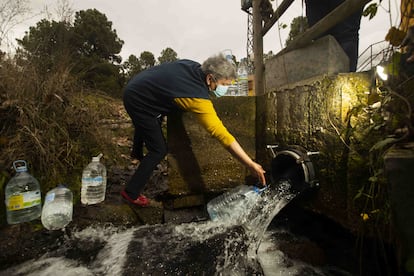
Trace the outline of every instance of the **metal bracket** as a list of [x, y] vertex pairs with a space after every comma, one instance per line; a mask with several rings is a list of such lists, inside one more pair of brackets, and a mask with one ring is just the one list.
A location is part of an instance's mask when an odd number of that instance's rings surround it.
[[278, 148], [280, 146], [276, 145], [267, 145], [266, 147], [268, 150], [269, 148], [272, 154], [273, 159], [274, 158], [276, 157], [276, 152], [275, 154], [274, 149]]

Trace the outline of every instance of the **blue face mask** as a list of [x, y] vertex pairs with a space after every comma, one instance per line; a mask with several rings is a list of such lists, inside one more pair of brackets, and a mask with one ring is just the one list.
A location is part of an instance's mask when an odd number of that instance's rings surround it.
[[218, 84], [216, 88], [213, 92], [216, 97], [220, 97], [225, 95], [227, 93], [229, 86], [223, 85]]

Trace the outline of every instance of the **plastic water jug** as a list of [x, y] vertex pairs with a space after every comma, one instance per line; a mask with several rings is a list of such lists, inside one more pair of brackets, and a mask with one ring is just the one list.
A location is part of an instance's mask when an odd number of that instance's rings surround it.
[[71, 191], [63, 185], [58, 185], [57, 187], [49, 191], [46, 195], [42, 211], [41, 220], [44, 227], [49, 230], [56, 230], [61, 229], [68, 225], [72, 221], [73, 207], [73, 195]]
[[100, 154], [97, 156], [92, 158], [92, 162], [89, 163], [84, 169], [82, 174], [81, 193], [81, 204], [87, 205], [96, 204], [102, 202], [105, 198], [107, 179], [107, 172], [105, 166], [100, 162], [100, 158], [104, 155]]
[[247, 96], [248, 94], [248, 69], [245, 61], [241, 61], [239, 64], [237, 71], [238, 83], [238, 95], [241, 96]]
[[239, 221], [249, 213], [252, 208], [259, 198], [261, 193], [266, 187], [261, 189], [255, 186], [240, 185], [234, 188], [211, 200], [207, 205], [207, 210], [211, 220], [214, 221], [220, 220], [223, 221]]
[[[238, 89], [237, 80], [234, 80], [229, 86], [227, 93], [226, 92], [225, 96], [237, 96], [238, 94]], [[230, 51], [229, 53], [226, 54], [226, 58], [235, 68], [237, 67], [233, 59], [233, 56]]]
[[39, 182], [34, 177], [28, 173], [26, 161], [22, 160], [17, 160], [13, 162], [13, 166], [16, 172], [15, 176], [10, 179], [5, 188], [5, 199], [7, 220], [8, 224], [15, 224], [30, 221], [39, 218], [41, 215], [41, 194]]

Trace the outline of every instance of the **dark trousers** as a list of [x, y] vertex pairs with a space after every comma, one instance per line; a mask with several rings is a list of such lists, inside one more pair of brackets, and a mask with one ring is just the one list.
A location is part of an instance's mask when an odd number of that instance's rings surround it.
[[[322, 35], [332, 35], [338, 42], [348, 56], [350, 64], [349, 72], [355, 72], [357, 68], [359, 40], [359, 31], [361, 18], [363, 9], [361, 9], [333, 27], [324, 34]], [[306, 14], [309, 26], [312, 26], [346, 0], [306, 0]]]
[[[128, 103], [125, 106], [133, 122], [135, 129], [134, 137], [133, 154], [140, 160], [140, 164], [134, 174], [128, 182], [125, 191], [131, 198], [136, 199], [141, 194], [153, 171], [167, 153], [167, 145], [162, 131], [161, 124], [162, 120], [161, 116], [155, 116], [143, 113], [134, 112], [133, 108], [128, 108]], [[143, 153], [143, 149], [144, 143], [148, 152], [144, 157]]]

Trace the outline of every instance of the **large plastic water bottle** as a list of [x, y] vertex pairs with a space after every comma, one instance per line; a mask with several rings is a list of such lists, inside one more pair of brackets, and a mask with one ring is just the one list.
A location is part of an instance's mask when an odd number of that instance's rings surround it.
[[211, 220], [214, 221], [239, 221], [249, 213], [252, 208], [259, 198], [261, 193], [265, 188], [261, 189], [255, 186], [240, 185], [234, 188], [211, 200], [207, 205], [207, 210]]
[[5, 193], [6, 215], [8, 224], [15, 224], [30, 221], [39, 218], [41, 215], [41, 194], [39, 182], [34, 177], [28, 173], [26, 161], [22, 160], [17, 160], [13, 162], [13, 166], [16, 172], [16, 175], [10, 179], [6, 186]]
[[[236, 96], [238, 95], [238, 91], [237, 80], [234, 80], [229, 87], [227, 93], [226, 92], [225, 96]], [[234, 61], [233, 62], [233, 57], [232, 55], [228, 53], [226, 56], [226, 58], [235, 68], [237, 67]]]
[[55, 230], [62, 229], [72, 221], [73, 207], [73, 195], [71, 191], [63, 185], [60, 185], [55, 188], [49, 191], [46, 195], [45, 200], [42, 210], [41, 221], [44, 227], [49, 230]]
[[248, 69], [245, 61], [241, 61], [239, 64], [237, 71], [238, 79], [237, 84], [238, 82], [238, 95], [241, 96], [247, 96], [248, 94]]
[[226, 92], [225, 96], [238, 96], [238, 88], [237, 83], [238, 82], [234, 81], [229, 86], [227, 93]]
[[85, 205], [97, 204], [105, 200], [105, 196], [107, 180], [107, 174], [105, 166], [100, 162], [100, 158], [104, 155], [100, 154], [97, 156], [92, 158], [92, 162], [89, 163], [84, 169], [82, 174], [81, 193], [81, 203]]

